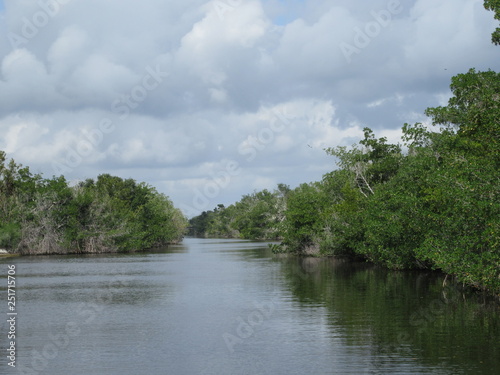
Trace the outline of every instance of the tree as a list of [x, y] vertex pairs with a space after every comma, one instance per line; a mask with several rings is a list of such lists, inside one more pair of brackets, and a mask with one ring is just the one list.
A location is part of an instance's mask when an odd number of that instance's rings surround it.
[[458, 75], [452, 78], [451, 89], [453, 95], [446, 107], [429, 108], [425, 111], [426, 115], [430, 116], [434, 125], [443, 125], [447, 131], [457, 131], [457, 146], [479, 155], [487, 155], [500, 163], [500, 74], [492, 71], [482, 72], [476, 72], [474, 68], [467, 73]]
[[305, 183], [288, 193], [287, 205], [287, 209], [285, 213], [283, 236], [284, 237], [283, 244], [289, 252], [310, 253], [319, 253], [319, 238], [324, 226], [322, 215], [328, 204], [321, 187], [321, 183], [313, 183], [307, 184]]
[[364, 128], [364, 139], [359, 142], [360, 146], [355, 145], [349, 150], [345, 147], [330, 148], [326, 149], [327, 153], [338, 158], [337, 165], [341, 168], [350, 172], [355, 183], [361, 193], [366, 197], [374, 194], [375, 185], [386, 182], [398, 171], [401, 154], [401, 149], [399, 145], [387, 144], [387, 139], [384, 137], [376, 139], [372, 130], [368, 128]]
[[[492, 11], [495, 13], [494, 18], [498, 20], [500, 20], [500, 0], [485, 0], [484, 5], [485, 9]], [[492, 42], [496, 45], [500, 45], [500, 28], [496, 28], [496, 29], [492, 34]]]

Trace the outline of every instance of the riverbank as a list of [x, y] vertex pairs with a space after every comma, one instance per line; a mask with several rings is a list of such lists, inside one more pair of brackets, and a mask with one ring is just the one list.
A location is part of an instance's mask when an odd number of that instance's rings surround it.
[[66, 249], [61, 251], [45, 252], [31, 252], [27, 253], [10, 251], [4, 249], [0, 249], [0, 257], [27, 256], [50, 256], [71, 255], [114, 254], [121, 254], [140, 253], [153, 252], [157, 250], [162, 250], [171, 246], [180, 244], [183, 240], [177, 240], [157, 246], [148, 248], [140, 249], [119, 250], [115, 249], [101, 249], [98, 251], [84, 251], [73, 249]]
[[5, 257], [14, 256], [17, 254], [12, 254], [8, 252], [8, 251], [4, 249], [0, 249], [0, 257]]

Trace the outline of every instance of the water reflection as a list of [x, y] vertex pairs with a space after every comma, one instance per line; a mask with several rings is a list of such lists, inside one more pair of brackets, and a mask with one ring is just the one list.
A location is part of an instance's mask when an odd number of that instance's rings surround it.
[[[16, 257], [19, 283], [19, 317], [18, 358], [21, 363], [33, 369], [33, 359], [50, 345], [56, 345], [57, 354], [36, 364], [44, 368], [37, 373], [84, 375], [91, 373], [103, 375], [164, 374], [486, 374], [499, 373], [499, 305], [470, 294], [450, 284], [443, 289], [443, 276], [430, 272], [392, 272], [367, 264], [329, 258], [325, 259], [273, 256], [265, 243], [233, 240], [212, 240], [188, 238], [181, 244], [145, 253], [57, 257]], [[4, 362], [0, 362], [0, 373], [10, 373]], [[7, 289], [1, 287], [3, 300]]]
[[338, 327], [342, 329], [343, 344], [352, 349], [358, 350], [371, 359], [371, 365], [378, 369], [409, 364], [422, 366], [437, 373], [479, 373], [490, 374], [500, 370], [499, 356], [500, 350], [500, 309], [496, 301], [462, 289], [457, 285], [443, 286], [443, 275], [432, 272], [404, 272], [390, 271], [365, 263], [358, 263], [332, 259], [298, 258], [279, 259], [291, 292], [304, 307], [313, 304], [324, 306], [328, 309], [328, 325], [332, 329], [332, 336], [339, 336]]

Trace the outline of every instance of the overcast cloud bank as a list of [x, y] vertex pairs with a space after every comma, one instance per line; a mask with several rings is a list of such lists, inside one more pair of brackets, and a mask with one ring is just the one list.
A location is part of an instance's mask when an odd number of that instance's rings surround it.
[[316, 1], [240, 0], [200, 1], [147, 0], [140, 3], [124, 0], [5, 0], [5, 9], [0, 8], [0, 148], [17, 161], [48, 177], [61, 174], [74, 181], [107, 173], [148, 182], [166, 194], [190, 216], [221, 203], [229, 204], [255, 189], [274, 188], [279, 181], [291, 185], [316, 180], [335, 167], [333, 159], [325, 154], [322, 148], [357, 143], [365, 126], [397, 143], [403, 122], [425, 121], [423, 109], [447, 102], [451, 77], [470, 68], [499, 70], [499, 51], [490, 42], [490, 34], [496, 26], [493, 14], [484, 10], [482, 1], [462, 0], [371, 1]]

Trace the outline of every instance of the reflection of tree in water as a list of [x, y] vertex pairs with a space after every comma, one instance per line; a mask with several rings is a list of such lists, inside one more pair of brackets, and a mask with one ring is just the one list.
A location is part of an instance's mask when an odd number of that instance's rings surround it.
[[498, 304], [449, 281], [443, 286], [444, 275], [436, 272], [408, 271], [392, 271], [366, 263], [359, 263], [330, 258], [284, 257], [274, 260], [280, 262], [290, 290], [299, 302], [305, 305], [321, 305], [330, 309], [329, 322], [332, 329], [344, 331], [342, 335], [347, 346], [356, 348], [369, 347], [373, 363], [380, 367], [386, 366], [383, 358], [395, 357], [400, 360], [411, 357], [413, 361], [422, 361], [427, 365], [440, 367], [444, 359], [463, 366], [470, 366], [471, 356], [481, 369], [500, 368], [500, 359], [496, 353], [500, 352], [500, 308]]

